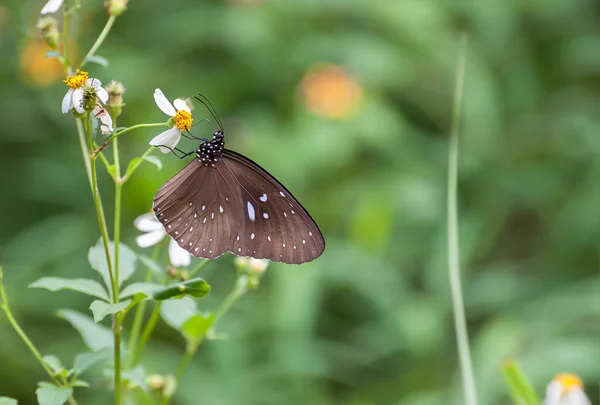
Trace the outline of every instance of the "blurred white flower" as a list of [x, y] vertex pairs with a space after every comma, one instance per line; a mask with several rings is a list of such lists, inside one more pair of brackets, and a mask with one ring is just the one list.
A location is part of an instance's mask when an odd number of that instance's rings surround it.
[[154, 94], [154, 98], [157, 105], [164, 113], [173, 118], [173, 126], [169, 129], [159, 134], [150, 141], [150, 145], [154, 146], [158, 146], [163, 153], [169, 153], [171, 149], [175, 148], [181, 137], [181, 132], [190, 130], [193, 120], [190, 108], [183, 99], [175, 99], [172, 105], [160, 89], [156, 88]]
[[112, 119], [110, 115], [107, 110], [98, 104], [92, 112], [95, 117], [99, 119], [100, 123], [100, 130], [103, 135], [109, 134], [113, 132], [113, 124]]
[[108, 99], [108, 93], [101, 86], [101, 81], [94, 78], [88, 78], [88, 72], [77, 70], [76, 75], [66, 77], [64, 81], [69, 88], [62, 101], [61, 106], [62, 114], [67, 113], [74, 108], [81, 115], [84, 111], [84, 91], [90, 93], [95, 93], [100, 101], [105, 104]]
[[583, 384], [580, 378], [575, 375], [566, 373], [557, 375], [547, 386], [546, 396], [542, 405], [591, 405], [590, 401], [583, 390]]
[[241, 257], [239, 256], [235, 258], [235, 263], [240, 267], [246, 267], [256, 273], [261, 274], [265, 272], [269, 264], [269, 260], [265, 259], [257, 259], [250, 257]]
[[41, 11], [41, 14], [48, 14], [57, 12], [62, 5], [64, 0], [48, 0], [44, 6]]
[[[136, 243], [143, 248], [152, 246], [158, 244], [167, 234], [162, 224], [158, 221], [153, 213], [147, 213], [137, 217], [134, 221], [134, 225], [139, 231], [146, 232], [136, 238]], [[189, 266], [191, 262], [191, 255], [177, 244], [170, 236], [169, 251], [169, 256], [171, 264], [176, 267]]]

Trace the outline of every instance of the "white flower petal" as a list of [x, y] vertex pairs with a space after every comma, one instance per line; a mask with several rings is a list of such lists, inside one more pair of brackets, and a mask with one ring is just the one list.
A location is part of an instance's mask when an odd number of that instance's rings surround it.
[[584, 392], [580, 389], [573, 389], [567, 393], [563, 398], [566, 399], [565, 403], [571, 405], [592, 405], [589, 399]]
[[58, 11], [58, 10], [61, 6], [63, 2], [63, 0], [49, 0], [44, 6], [41, 11], [41, 14], [45, 14], [54, 13]]
[[161, 133], [151, 140], [149, 144], [153, 146], [160, 146], [160, 150], [164, 153], [168, 153], [171, 151], [167, 148], [175, 148], [181, 137], [181, 132], [177, 127], [173, 127]]
[[161, 229], [165, 230], [164, 229], [161, 223], [155, 217], [154, 213], [146, 213], [137, 217], [134, 221], [134, 226], [139, 230], [145, 232], [150, 232]]
[[185, 250], [179, 246], [175, 240], [171, 239], [169, 246], [169, 255], [172, 266], [181, 267], [189, 266], [191, 262], [191, 258], [189, 253]]
[[165, 234], [162, 230], [158, 230], [152, 232], [146, 233], [139, 236], [135, 239], [138, 246], [144, 248], [152, 246], [157, 244], [164, 238]]
[[175, 108], [173, 106], [164, 95], [162, 91], [161, 90], [157, 88], [154, 93], [154, 99], [157, 105], [161, 110], [163, 112], [167, 115], [172, 117], [175, 116], [176, 112]]
[[72, 102], [74, 89], [70, 88], [69, 89], [63, 98], [61, 105], [61, 110], [63, 114], [65, 114], [69, 112], [69, 111], [73, 106]]
[[562, 392], [562, 386], [560, 382], [552, 380], [547, 386], [546, 392], [546, 396], [543, 402], [543, 405], [559, 405], [560, 399]]
[[101, 103], [105, 103], [108, 101], [109, 95], [108, 97], [108, 92], [103, 88], [102, 87], [98, 87], [96, 90], [96, 91], [98, 98], [103, 102]]
[[73, 95], [72, 100], [73, 106], [78, 113], [81, 114], [84, 112], [83, 104], [83, 100], [84, 96], [82, 88], [78, 88], [73, 90]]
[[101, 87], [101, 82], [99, 79], [95, 78], [88, 78], [85, 83], [85, 86], [92, 87], [96, 89], [96, 91], [98, 87]]
[[175, 99], [173, 103], [174, 106], [177, 111], [181, 110], [186, 111], [189, 113], [191, 113], [191, 111], [189, 107], [186, 102], [182, 99], [178, 99]]

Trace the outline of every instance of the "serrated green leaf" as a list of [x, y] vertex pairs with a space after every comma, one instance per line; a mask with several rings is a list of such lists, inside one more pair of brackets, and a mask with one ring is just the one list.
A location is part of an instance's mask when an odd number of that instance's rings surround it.
[[69, 309], [62, 309], [57, 312], [57, 315], [68, 322], [79, 332], [88, 348], [95, 352], [107, 348], [113, 348], [113, 336], [110, 329], [100, 324], [95, 323], [90, 317]]
[[206, 295], [210, 290], [210, 285], [200, 277], [171, 285], [153, 293], [152, 297], [157, 300], [164, 300], [172, 298], [182, 297], [188, 295], [196, 298], [200, 298]]
[[191, 298], [186, 297], [176, 300], [169, 300], [162, 302], [160, 310], [161, 316], [166, 323], [173, 328], [179, 330], [186, 321], [193, 316], [198, 313], [195, 301]]
[[92, 312], [96, 323], [104, 319], [107, 315], [111, 315], [127, 308], [131, 301], [130, 300], [122, 301], [118, 303], [114, 304], [110, 304], [100, 300], [96, 300], [91, 303], [89, 308]]
[[110, 299], [105, 289], [96, 281], [88, 279], [70, 279], [55, 277], [43, 277], [34, 282], [29, 285], [29, 288], [43, 288], [52, 291], [57, 291], [65, 289], [71, 290], [79, 292], [105, 300]]
[[83, 373], [91, 368], [97, 364], [101, 362], [106, 361], [110, 358], [111, 354], [110, 350], [106, 349], [95, 352], [81, 353], [76, 356], [73, 364], [72, 373], [77, 376]]
[[81, 380], [76, 380], [71, 383], [71, 385], [74, 387], [90, 387], [90, 385], [87, 381]]
[[161, 170], [163, 166], [161, 161], [157, 156], [149, 155], [147, 156], [143, 156], [142, 159], [146, 161], [155, 165], [158, 169], [159, 170]]
[[[111, 289], [110, 280], [105, 252], [101, 237], [95, 246], [89, 249], [88, 258], [89, 262], [92, 268], [101, 274], [109, 291]], [[128, 247], [121, 242], [119, 245], [119, 285], [128, 279], [133, 275], [137, 258], [134, 252]], [[114, 243], [109, 241], [109, 251], [112, 263], [114, 261]]]
[[142, 292], [146, 296], [152, 296], [152, 292], [153, 293], [163, 288], [163, 286], [159, 284], [147, 282], [136, 282], [138, 283], [133, 283], [129, 285], [122, 290], [120, 294], [120, 299], [128, 298]]
[[104, 67], [107, 67], [109, 64], [108, 60], [105, 58], [101, 56], [97, 55], [93, 55], [86, 57], [85, 62], [90, 62], [98, 64]]
[[63, 367], [61, 362], [56, 356], [52, 355], [47, 355], [43, 357], [43, 361], [49, 366], [55, 375], [61, 371]]
[[188, 346], [188, 351], [194, 349], [201, 342], [207, 331], [211, 328], [214, 323], [214, 313], [206, 313], [204, 314], [196, 314], [189, 318], [181, 327], [181, 331], [185, 338]]
[[0, 405], [18, 405], [18, 403], [15, 399], [7, 397], [0, 397]]
[[40, 387], [36, 389], [37, 398], [39, 405], [60, 405], [64, 404], [72, 393], [74, 389], [66, 387], [58, 387], [54, 385], [49, 384], [45, 384], [39, 383]]

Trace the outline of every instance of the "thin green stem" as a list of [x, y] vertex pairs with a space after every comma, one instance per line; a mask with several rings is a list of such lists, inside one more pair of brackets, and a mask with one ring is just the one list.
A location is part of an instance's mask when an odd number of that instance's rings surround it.
[[89, 58], [95, 54], [106, 38], [112, 27], [117, 18], [115, 15], [111, 15], [105, 25], [102, 31], [98, 37], [93, 45], [83, 59], [80, 65], [80, 69], [87, 63]]
[[[136, 347], [140, 333], [146, 307], [146, 301], [142, 301], [137, 306], [135, 315], [128, 344], [128, 351], [124, 368], [128, 369], [135, 365], [134, 362], [134, 356], [136, 351]], [[152, 256], [152, 260], [155, 261], [158, 259], [161, 249], [162, 244], [158, 243], [154, 248]], [[150, 282], [152, 278], [152, 273], [150, 269], [147, 269], [145, 280], [145, 282]]]
[[94, 151], [94, 155], [98, 153], [104, 149], [115, 139], [119, 136], [132, 130], [142, 128], [159, 127], [168, 125], [168, 122], [164, 122], [161, 123], [140, 124], [125, 128], [119, 131], [113, 133], [113, 135], [106, 140], [101, 146]]
[[452, 128], [449, 151], [447, 208], [448, 214], [447, 234], [448, 240], [448, 264], [457, 342], [461, 368], [465, 401], [466, 405], [477, 405], [477, 399], [476, 388], [470, 353], [460, 276], [460, 268], [458, 222], [457, 195], [458, 157], [460, 120], [464, 78], [465, 74], [468, 44], [466, 34], [462, 34], [457, 66], [452, 123]]
[[143, 158], [152, 154], [156, 148], [157, 147], [152, 146], [151, 147], [147, 149], [141, 157], [141, 159], [136, 162], [127, 172], [123, 177], [121, 180], [123, 183], [129, 180], [133, 174], [144, 161]]
[[[3, 270], [0, 265], [0, 307], [3, 311], [12, 327], [29, 349], [55, 384], [60, 387], [68, 385], [66, 384], [62, 384], [60, 380], [56, 377], [44, 361], [42, 356], [38, 350], [15, 319], [10, 309], [7, 296], [3, 284]], [[72, 395], [67, 399], [71, 405], [75, 405], [77, 404]]]
[[76, 122], [76, 126], [81, 149], [85, 168], [89, 183], [93, 194], [93, 192], [90, 157], [88, 149], [86, 145], [86, 136], [83, 122], [81, 118], [77, 117], [75, 120]]
[[218, 321], [231, 307], [247, 290], [248, 280], [248, 275], [241, 273], [240, 274], [237, 279], [234, 287], [215, 312], [214, 324], [216, 324]]
[[[175, 374], [175, 380], [178, 384], [182, 378], [189, 363], [195, 354], [197, 350], [198, 346], [194, 346], [193, 350], [188, 350], [185, 354], [180, 363]], [[173, 396], [174, 395], [164, 396], [161, 402], [161, 405], [168, 405]]]
[[[115, 181], [114, 235], [114, 275], [117, 282], [115, 286], [115, 301], [118, 301], [119, 291], [119, 250], [121, 221], [122, 189], [123, 184], [120, 180], [121, 173], [120, 168], [120, 161], [118, 143], [116, 138], [113, 144], [113, 158], [115, 169], [114, 175]], [[120, 405], [121, 401], [121, 392], [122, 388], [121, 379], [121, 364], [120, 345], [121, 325], [124, 314], [117, 313], [113, 315], [115, 354], [114, 352], [115, 375], [115, 401], [116, 405]], [[113, 117], [113, 121], [116, 126], [116, 117]]]
[[68, 10], [68, 1], [63, 2], [63, 31], [62, 35], [63, 47], [64, 50], [63, 55], [64, 56], [63, 60], [63, 64], [65, 69], [65, 73], [68, 74], [69, 72], [70, 60], [69, 62], [68, 44], [69, 24], [69, 20], [70, 14]]
[[190, 271], [189, 276], [191, 278], [196, 274], [204, 267], [209, 263], [212, 261], [210, 259], [206, 259], [201, 262], [193, 269]]
[[144, 348], [159, 318], [162, 301], [158, 301], [155, 305], [150, 317], [141, 334], [139, 343], [137, 347], [136, 352], [133, 358], [133, 365], [138, 363]]

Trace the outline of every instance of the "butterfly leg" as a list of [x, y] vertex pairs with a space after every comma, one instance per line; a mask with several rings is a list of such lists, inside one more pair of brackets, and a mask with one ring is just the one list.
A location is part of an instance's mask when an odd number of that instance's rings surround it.
[[[171, 148], [165, 145], [155, 145], [158, 147], [163, 147], [170, 150], [174, 155], [180, 159], [183, 159], [195, 153], [197, 152], [194, 150], [189, 152], [185, 152], [181, 150], [178, 148]], [[180, 157], [176, 152], [176, 151], [182, 154]]]

